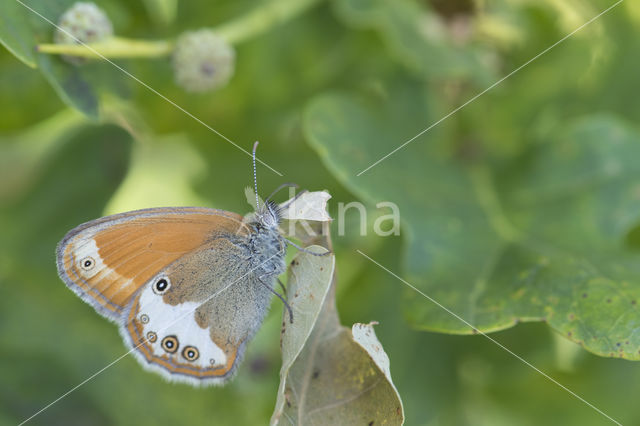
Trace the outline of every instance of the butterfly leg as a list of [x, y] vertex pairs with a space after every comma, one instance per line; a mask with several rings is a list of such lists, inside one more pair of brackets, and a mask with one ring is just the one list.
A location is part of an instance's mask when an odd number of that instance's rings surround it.
[[316, 256], [325, 256], [331, 254], [331, 250], [323, 253], [315, 253], [300, 246], [299, 246], [288, 239], [285, 238], [286, 242], [290, 245], [302, 252]]
[[284, 285], [280, 279], [278, 278], [277, 277], [277, 281], [280, 286], [281, 290], [282, 288], [283, 294], [286, 294], [286, 289]]
[[279, 298], [287, 309], [288, 313], [289, 313], [290, 323], [293, 323], [293, 315], [292, 310], [290, 306], [287, 301], [283, 298], [284, 297], [272, 289], [269, 285], [262, 280], [262, 277], [258, 277], [258, 281], [263, 285], [271, 292]]

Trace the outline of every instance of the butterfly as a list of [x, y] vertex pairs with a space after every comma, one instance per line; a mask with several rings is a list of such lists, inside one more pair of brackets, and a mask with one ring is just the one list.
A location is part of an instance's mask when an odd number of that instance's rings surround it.
[[150, 208], [108, 216], [82, 224], [68, 232], [57, 246], [57, 270], [65, 284], [104, 317], [118, 324], [124, 341], [144, 368], [158, 373], [169, 380], [197, 385], [223, 384], [232, 377], [241, 361], [247, 345], [262, 324], [274, 293], [282, 299], [293, 322], [293, 316], [287, 302], [273, 289], [277, 278], [285, 269], [286, 246], [294, 244], [282, 236], [279, 227], [282, 217], [282, 207], [269, 200], [259, 205], [255, 175], [255, 143], [253, 154], [254, 180], [256, 196], [256, 212], [246, 217], [227, 211], [197, 207]]

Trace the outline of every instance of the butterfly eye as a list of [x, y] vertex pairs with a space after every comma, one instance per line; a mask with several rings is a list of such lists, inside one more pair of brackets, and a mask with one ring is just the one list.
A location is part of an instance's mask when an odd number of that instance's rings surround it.
[[191, 346], [187, 346], [183, 349], [182, 354], [182, 356], [188, 361], [195, 361], [199, 356], [199, 352], [196, 347]]
[[166, 278], [160, 278], [154, 283], [152, 288], [153, 288], [154, 293], [161, 295], [167, 292], [167, 291], [170, 287], [170, 283], [168, 279]]
[[91, 257], [85, 257], [85, 258], [81, 260], [80, 264], [82, 268], [83, 269], [88, 271], [88, 270], [92, 269], [95, 265], [95, 260]]
[[169, 353], [175, 353], [177, 350], [179, 345], [178, 340], [176, 336], [167, 336], [162, 340], [161, 345], [164, 350]]

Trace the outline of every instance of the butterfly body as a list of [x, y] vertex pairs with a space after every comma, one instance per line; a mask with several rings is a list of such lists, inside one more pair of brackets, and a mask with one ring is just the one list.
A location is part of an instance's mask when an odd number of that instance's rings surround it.
[[124, 340], [144, 367], [157, 372], [169, 380], [185, 382], [196, 385], [221, 384], [233, 376], [249, 341], [261, 325], [269, 306], [276, 277], [285, 270], [286, 241], [278, 231], [280, 216], [276, 204], [265, 204], [247, 220], [236, 214], [219, 210], [192, 207], [147, 209], [105, 217], [79, 226], [69, 232], [60, 243], [57, 250], [58, 272], [68, 286], [102, 315], [118, 324]]

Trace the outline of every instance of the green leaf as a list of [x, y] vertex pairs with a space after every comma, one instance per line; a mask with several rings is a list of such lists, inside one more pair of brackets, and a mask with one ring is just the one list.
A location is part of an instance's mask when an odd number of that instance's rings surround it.
[[525, 154], [502, 164], [474, 154], [474, 146], [449, 135], [446, 125], [429, 132], [362, 175], [357, 174], [435, 120], [418, 86], [408, 84], [392, 89], [389, 99], [375, 99], [335, 93], [319, 97], [306, 109], [305, 128], [309, 141], [332, 171], [357, 195], [373, 203], [385, 200], [396, 202], [400, 208], [406, 241], [406, 275], [411, 283], [474, 326], [465, 324], [415, 292], [407, 291], [406, 316], [416, 328], [452, 333], [488, 332], [511, 327], [519, 321], [547, 321], [553, 328], [598, 355], [640, 359], [639, 310], [640, 290], [639, 254], [624, 246], [627, 235], [638, 222], [640, 210], [640, 136], [636, 130], [608, 116], [591, 116], [560, 126], [550, 139], [527, 150]]
[[[52, 40], [55, 27], [46, 20], [56, 23], [62, 14], [74, 1], [68, 0], [45, 1], [37, 0], [26, 2], [28, 8], [13, 0], [0, 0], [0, 6], [4, 12], [0, 18], [0, 42], [4, 45], [17, 57], [31, 67], [37, 67], [64, 103], [77, 110], [94, 120], [98, 118], [98, 91], [102, 86], [109, 87], [110, 91], [119, 91], [111, 76], [98, 69], [106, 64], [90, 63], [79, 67], [68, 63], [59, 57], [35, 52], [38, 43], [47, 43]], [[110, 70], [110, 74], [117, 74], [116, 70]], [[118, 79], [123, 78], [118, 73]], [[6, 15], [5, 9], [9, 11]]]
[[72, 65], [65, 62], [60, 58], [44, 54], [37, 54], [38, 66], [43, 75], [56, 92], [62, 101], [69, 106], [83, 113], [90, 118], [97, 119], [98, 115], [98, 101], [97, 96], [92, 86], [86, 81], [78, 67]]
[[29, 27], [25, 13], [26, 9], [15, 0], [0, 0], [0, 9], [2, 12], [0, 15], [0, 43], [21, 61], [32, 68], [36, 68], [35, 51], [35, 39]]
[[[283, 363], [276, 407], [271, 420], [273, 424], [403, 424], [404, 415], [401, 400], [391, 380], [388, 358], [377, 339], [371, 325], [355, 324], [351, 330], [340, 325], [336, 310], [334, 293], [329, 291], [333, 281], [335, 286], [334, 259], [300, 253], [291, 266], [288, 294], [295, 317], [293, 327], [285, 322], [282, 340]], [[301, 316], [302, 325], [295, 324]]]
[[411, 0], [388, 1], [384, 0], [336, 0], [334, 4], [337, 14], [345, 23], [356, 28], [370, 28], [378, 31], [395, 57], [410, 69], [426, 77], [451, 78], [469, 78], [481, 85], [488, 85], [496, 79], [486, 56], [486, 52], [476, 46], [466, 44], [461, 46], [453, 43], [440, 17]]

